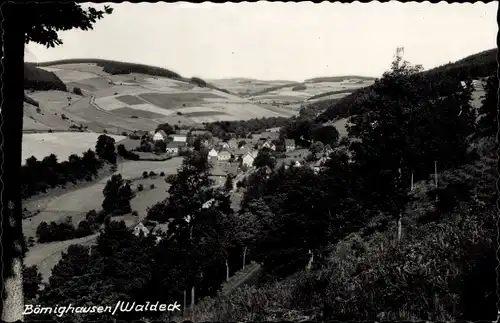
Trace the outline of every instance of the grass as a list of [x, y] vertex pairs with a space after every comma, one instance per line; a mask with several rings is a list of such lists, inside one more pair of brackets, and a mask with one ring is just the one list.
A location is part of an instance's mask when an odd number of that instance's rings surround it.
[[136, 109], [128, 107], [122, 107], [124, 108], [120, 108], [112, 110], [113, 113], [122, 114], [122, 115], [131, 116], [136, 116], [142, 118], [151, 119], [155, 119], [164, 118], [166, 114], [161, 114], [150, 111], [138, 109]]
[[226, 113], [218, 111], [196, 111], [198, 112], [193, 112], [183, 113], [183, 115], [190, 118], [191, 117], [195, 117], [212, 116], [223, 115], [227, 115]]
[[133, 105], [142, 104], [145, 102], [135, 96], [129, 95], [121, 95], [123, 96], [118, 96], [114, 98], [128, 105]]
[[151, 103], [159, 107], [166, 109], [171, 109], [180, 107], [184, 104], [191, 104], [203, 102], [203, 98], [224, 98], [220, 96], [212, 93], [193, 93], [189, 92], [187, 93], [147, 93], [139, 94], [138, 96]]
[[[95, 149], [95, 144], [99, 135], [96, 133], [69, 133], [54, 133], [32, 134], [25, 134], [23, 137], [23, 155], [22, 160], [24, 161], [29, 157], [34, 156], [38, 159], [41, 159], [53, 152], [57, 156], [59, 160], [65, 160], [72, 154], [80, 154], [89, 149]], [[114, 138], [117, 142], [125, 137], [109, 135]]]

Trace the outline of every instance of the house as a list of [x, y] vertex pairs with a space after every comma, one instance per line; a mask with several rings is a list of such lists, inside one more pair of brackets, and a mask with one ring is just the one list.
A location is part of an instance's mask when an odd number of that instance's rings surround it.
[[178, 142], [185, 143], [187, 141], [187, 137], [186, 135], [176, 134], [174, 135], [173, 136], [173, 142]]
[[223, 185], [226, 179], [227, 173], [220, 167], [216, 165], [217, 166], [215, 166], [211, 168], [209, 177], [211, 177], [214, 181], [216, 185]]
[[133, 232], [134, 235], [139, 236], [141, 233], [141, 231], [144, 235], [145, 236], [149, 235], [150, 231], [142, 222], [140, 222], [134, 227]]
[[168, 137], [164, 130], [158, 130], [153, 136], [153, 141], [165, 141]]
[[229, 161], [230, 157], [231, 159], [231, 155], [228, 151], [222, 150], [224, 151], [219, 152], [217, 156], [217, 159], [220, 161]]
[[234, 149], [238, 148], [238, 140], [234, 138], [230, 140], [229, 139], [228, 144], [230, 149]]
[[217, 145], [222, 149], [228, 149], [230, 148], [228, 143], [226, 142], [221, 142]]
[[247, 167], [252, 167], [253, 165], [253, 163], [257, 155], [257, 153], [256, 151], [252, 151], [245, 154], [242, 158], [242, 165], [246, 166]]
[[238, 164], [233, 163], [228, 167], [227, 172], [227, 173], [233, 176], [234, 177], [238, 174], [239, 170]]
[[179, 131], [179, 135], [183, 135], [187, 136], [189, 132], [189, 130], [187, 129], [182, 129]]
[[168, 143], [166, 147], [166, 152], [169, 153], [174, 154], [174, 155], [178, 154], [181, 148], [185, 146], [184, 145], [180, 143], [176, 142], [170, 142], [172, 143]]
[[276, 145], [269, 141], [264, 142], [261, 146], [261, 148], [265, 148], [275, 151], [276, 149]]
[[242, 157], [246, 154], [250, 152], [250, 149], [246, 147], [242, 147], [238, 149], [237, 148], [234, 152], [234, 156], [237, 157], [235, 158]]
[[296, 149], [295, 140], [293, 139], [285, 139], [285, 144], [286, 152], [294, 151]]
[[279, 132], [275, 132], [265, 131], [267, 132], [263, 132], [260, 134], [260, 138], [269, 140], [270, 141], [274, 140], [278, 140], [280, 135]]
[[209, 159], [215, 158], [216, 160], [218, 156], [218, 152], [214, 149], [213, 148], [209, 151], [208, 155]]
[[328, 157], [322, 157], [314, 163], [312, 169], [313, 167], [314, 172], [318, 173], [323, 167], [324, 165], [329, 159]]

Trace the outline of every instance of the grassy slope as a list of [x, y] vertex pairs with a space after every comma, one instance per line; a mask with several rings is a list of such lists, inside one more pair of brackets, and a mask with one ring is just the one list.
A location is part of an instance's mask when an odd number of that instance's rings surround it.
[[[461, 80], [469, 78], [476, 79], [486, 77], [492, 74], [492, 71], [495, 71], [497, 67], [497, 49], [490, 49], [467, 57], [458, 61], [441, 66], [422, 72], [426, 75], [433, 77], [439, 77], [439, 75], [447, 75]], [[324, 121], [347, 117], [349, 116], [350, 106], [355, 102], [356, 98], [369, 93], [371, 89], [371, 85], [369, 87], [358, 89], [351, 94], [346, 96], [339, 100], [335, 100], [329, 104], [324, 101], [320, 104], [327, 106], [325, 112], [319, 116], [319, 120]]]
[[120, 75], [134, 73], [144, 74], [174, 79], [179, 80], [198, 85], [204, 85], [207, 87], [229, 93], [227, 90], [218, 88], [217, 87], [202, 80], [196, 77], [190, 79], [182, 77], [181, 75], [173, 71], [164, 68], [141, 64], [116, 61], [104, 59], [86, 58], [80, 59], [68, 59], [37, 63], [36, 66], [47, 66], [68, 64], [91, 63], [103, 67], [103, 71], [113, 75]]

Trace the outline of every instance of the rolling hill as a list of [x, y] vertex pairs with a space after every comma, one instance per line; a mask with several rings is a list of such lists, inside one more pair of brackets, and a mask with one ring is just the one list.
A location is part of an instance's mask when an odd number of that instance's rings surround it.
[[[496, 73], [497, 67], [497, 49], [490, 49], [464, 58], [455, 62], [436, 67], [422, 72], [422, 74], [429, 78], [452, 78], [461, 80], [470, 79], [474, 80], [483, 78]], [[360, 88], [345, 96], [340, 99], [334, 98], [331, 100], [323, 100], [309, 106], [312, 108], [323, 111], [318, 118], [320, 122], [349, 117], [351, 108], [358, 97], [365, 95], [369, 95], [371, 88], [366, 86], [365, 88]]]
[[[25, 89], [29, 91], [28, 97], [39, 103], [41, 112], [37, 114], [32, 111], [36, 108], [31, 104], [25, 106], [25, 116], [25, 130], [59, 130], [72, 124], [80, 125], [90, 131], [99, 132], [105, 131], [117, 134], [137, 130], [154, 130], [158, 124], [166, 122], [177, 126], [197, 124], [206, 122], [242, 120], [265, 117], [289, 117], [295, 115], [296, 111], [277, 107], [269, 108], [233, 94], [199, 78], [185, 78], [174, 72], [165, 69], [144, 65], [103, 60], [79, 59], [40, 63], [35, 64], [29, 63], [25, 64]], [[72, 93], [75, 88], [81, 89], [83, 95], [79, 96]], [[60, 120], [64, 114], [66, 120]], [[49, 114], [55, 120], [49, 120]]]

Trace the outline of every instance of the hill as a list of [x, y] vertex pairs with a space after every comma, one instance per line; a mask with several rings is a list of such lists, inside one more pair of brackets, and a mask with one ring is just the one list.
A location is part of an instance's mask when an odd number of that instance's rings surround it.
[[141, 64], [116, 61], [104, 59], [86, 58], [80, 59], [69, 59], [35, 63], [36, 66], [46, 67], [48, 66], [70, 64], [95, 64], [100, 67], [102, 67], [104, 72], [113, 75], [124, 75], [134, 73], [144, 74], [180, 80], [192, 83], [204, 87], [213, 88], [224, 92], [228, 92], [227, 90], [221, 89], [209, 84], [197, 77], [193, 77], [189, 79], [181, 77], [181, 75], [165, 68]]
[[370, 77], [351, 75], [345, 75], [347, 76], [342, 76], [322, 77], [318, 77], [305, 80], [304, 83], [328, 82], [340, 82], [346, 80], [354, 80], [358, 81], [369, 80], [375, 80], [375, 78], [374, 77]]
[[[495, 73], [497, 68], [497, 49], [490, 49], [464, 58], [453, 63], [447, 64], [421, 72], [426, 78], [433, 79], [439, 79], [450, 78], [463, 80], [470, 79], [478, 79], [486, 77]], [[326, 102], [321, 103], [322, 106], [328, 105], [325, 111], [319, 116], [318, 120], [322, 122], [347, 117], [351, 115], [350, 111], [357, 98], [364, 96], [369, 95], [371, 91], [371, 87], [358, 89], [339, 100], [336, 100], [330, 104]], [[314, 104], [310, 107], [316, 108]]]
[[266, 117], [292, 117], [297, 111], [276, 107], [269, 108], [220, 89], [197, 77], [185, 78], [174, 72], [165, 69], [139, 64], [134, 64], [105, 60], [79, 59], [81, 60], [67, 60], [35, 64], [27, 63], [25, 69], [28, 88], [36, 91], [29, 94], [29, 97], [39, 103], [41, 112], [30, 114], [25, 130], [53, 130], [63, 131], [62, 127], [68, 124], [95, 132], [105, 131], [115, 134], [137, 130], [154, 130], [160, 123], [167, 123], [181, 127], [208, 122], [244, 120]]

